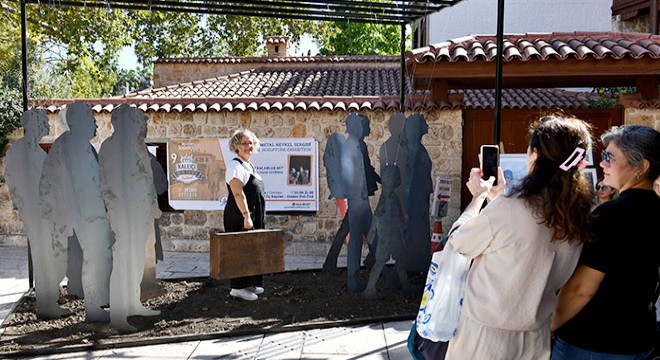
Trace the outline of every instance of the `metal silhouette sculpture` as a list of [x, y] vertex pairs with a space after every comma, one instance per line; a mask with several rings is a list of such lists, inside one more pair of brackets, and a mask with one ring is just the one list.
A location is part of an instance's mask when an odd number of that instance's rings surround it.
[[[146, 250], [145, 266], [141, 286], [141, 300], [144, 301], [159, 296], [164, 292], [163, 287], [156, 282], [156, 262], [164, 260], [163, 250], [162, 245], [159, 226], [159, 218], [155, 218], [154, 223], [153, 236], [150, 236]], [[154, 185], [157, 195], [163, 194], [168, 189], [167, 176], [161, 165], [153, 154], [149, 153], [150, 163]]]
[[406, 237], [404, 233], [405, 227], [404, 216], [400, 200], [396, 192], [401, 183], [400, 170], [395, 164], [382, 167], [382, 191], [374, 215], [371, 229], [368, 235], [368, 241], [373, 241], [378, 234], [378, 246], [376, 250], [375, 263], [370, 271], [369, 280], [363, 296], [367, 298], [381, 298], [382, 294], [377, 291], [376, 284], [387, 261], [392, 257], [396, 262], [394, 267], [399, 281], [406, 293], [414, 291], [409, 281], [407, 272], [402, 255], [405, 247]]
[[403, 208], [408, 218], [407, 229], [409, 237], [403, 258], [408, 271], [424, 271], [428, 269], [431, 257], [430, 248], [430, 223], [429, 212], [430, 196], [433, 191], [431, 172], [432, 168], [432, 162], [428, 153], [421, 141], [423, 135], [428, 134], [428, 125], [422, 114], [415, 114], [408, 117], [404, 125], [403, 135], [401, 139], [406, 151], [407, 181], [404, 188]]
[[109, 320], [109, 313], [102, 308], [109, 303], [109, 282], [112, 269], [112, 248], [113, 238], [101, 192], [99, 165], [96, 152], [89, 142], [96, 134], [96, 124], [91, 108], [83, 103], [75, 102], [68, 106], [66, 118], [70, 130], [63, 133], [54, 142], [44, 162], [40, 185], [42, 218], [48, 225], [54, 246], [65, 250], [69, 236], [75, 234], [82, 250], [82, 284], [85, 300], [85, 317], [87, 322], [101, 322]]
[[388, 126], [391, 136], [385, 140], [379, 151], [380, 167], [380, 172], [382, 174], [386, 166], [395, 166], [399, 168], [401, 181], [401, 185], [397, 186], [395, 191], [401, 201], [403, 198], [404, 192], [404, 188], [403, 184], [406, 184], [407, 177], [406, 156], [405, 149], [401, 144], [401, 136], [406, 118], [404, 114], [400, 113], [395, 113], [389, 118]]
[[[160, 217], [149, 154], [145, 142], [147, 128], [146, 117], [140, 110], [123, 104], [112, 112], [111, 120], [114, 130], [113, 134], [102, 143], [99, 155], [101, 186], [111, 227], [115, 235], [113, 269], [110, 281], [110, 323], [112, 327], [124, 331], [137, 331], [127, 320], [128, 316], [137, 315], [159, 315], [159, 311], [147, 309], [141, 303], [141, 286], [146, 262], [147, 244], [154, 235], [154, 219]], [[154, 252], [154, 243], [150, 242], [149, 251]]]
[[[83, 299], [84, 295], [82, 285], [82, 262], [83, 264], [82, 249], [74, 232], [67, 240], [67, 265], [66, 269], [67, 283], [66, 287], [68, 295]], [[70, 130], [66, 118], [67, 107], [65, 107], [59, 112], [58, 117], [63, 132]]]
[[[368, 197], [371, 189], [376, 187], [375, 182], [380, 180], [370, 163], [367, 153], [365, 157], [366, 145], [363, 140], [365, 136], [369, 134], [368, 119], [364, 115], [350, 114], [346, 121], [348, 138], [334, 132], [328, 140], [323, 157], [329, 186], [331, 193], [335, 198], [348, 200], [348, 210], [335, 237], [325, 261], [323, 269], [332, 273], [336, 273], [337, 258], [346, 235], [350, 235], [348, 246], [347, 267], [348, 291], [353, 293], [362, 291], [365, 286], [357, 281], [356, 274], [360, 266], [362, 242], [371, 227], [372, 215]], [[370, 245], [371, 253], [375, 252], [376, 243]], [[373, 178], [373, 185], [369, 185], [369, 180]]]
[[21, 124], [24, 129], [24, 137], [18, 140], [12, 144], [6, 155], [5, 179], [8, 185], [12, 200], [23, 222], [30, 246], [32, 262], [34, 271], [37, 317], [41, 319], [54, 319], [71, 313], [67, 310], [63, 309], [58, 305], [59, 293], [59, 285], [65, 276], [67, 263], [67, 252], [65, 244], [53, 243], [48, 226], [42, 223], [40, 205], [39, 183], [46, 154], [39, 145], [41, 138], [49, 133], [49, 127], [48, 120], [43, 110], [28, 110], [21, 115]]

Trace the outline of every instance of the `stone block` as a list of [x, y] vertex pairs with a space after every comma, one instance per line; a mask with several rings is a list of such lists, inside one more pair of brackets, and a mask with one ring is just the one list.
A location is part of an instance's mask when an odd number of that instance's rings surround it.
[[185, 210], [184, 213], [184, 221], [185, 225], [190, 226], [200, 226], [205, 225], [207, 220], [207, 216], [205, 211], [193, 210]]
[[170, 213], [170, 217], [171, 223], [175, 225], [179, 225], [183, 224], [184, 220], [184, 214], [182, 213]]
[[297, 124], [293, 126], [293, 128], [291, 132], [291, 136], [296, 137], [305, 137], [306, 135], [306, 128], [304, 124]]

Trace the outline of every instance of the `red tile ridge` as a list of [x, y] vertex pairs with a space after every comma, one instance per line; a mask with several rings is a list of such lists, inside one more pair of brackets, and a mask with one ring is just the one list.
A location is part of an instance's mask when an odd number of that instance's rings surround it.
[[[570, 58], [581, 60], [589, 58], [601, 59], [605, 57], [620, 59], [629, 56], [636, 59], [647, 57], [660, 58], [660, 36], [646, 33], [608, 32], [585, 32], [578, 31], [572, 32], [505, 34], [503, 53], [506, 61], [517, 60], [525, 61], [534, 59], [542, 61], [554, 58], [563, 60]], [[462, 61], [475, 61], [479, 60], [492, 61], [496, 58], [496, 35], [470, 35], [433, 44], [406, 52], [407, 61], [417, 63], [445, 61], [451, 62]]]
[[195, 57], [173, 58], [160, 58], [155, 60], [154, 63], [257, 63], [261, 62], [266, 63], [295, 62], [387, 62], [400, 60], [400, 56], [396, 55], [349, 55], [339, 56], [335, 55], [327, 56], [320, 55], [316, 56], [290, 56], [279, 58], [257, 57], [240, 57], [236, 56], [218, 57]]

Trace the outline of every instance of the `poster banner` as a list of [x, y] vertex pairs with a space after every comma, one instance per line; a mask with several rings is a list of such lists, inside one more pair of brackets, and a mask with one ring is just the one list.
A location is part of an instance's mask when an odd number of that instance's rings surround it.
[[193, 139], [191, 140], [172, 140], [168, 142], [167, 150], [168, 164], [167, 168], [169, 183], [169, 202], [171, 207], [178, 210], [222, 210], [227, 200], [227, 188], [224, 180], [225, 162], [220, 139]]
[[[318, 192], [318, 142], [313, 138], [263, 138], [258, 153], [252, 155], [251, 161], [264, 181], [267, 211], [319, 211]], [[229, 150], [228, 139], [196, 139], [194, 140], [171, 140], [168, 144], [168, 177], [170, 181], [169, 201], [172, 207], [179, 210], [223, 210], [227, 200], [227, 189], [224, 177], [227, 162], [238, 156]]]
[[449, 204], [451, 200], [451, 187], [452, 181], [450, 176], [445, 174], [436, 176], [436, 181], [434, 193], [434, 198], [431, 215], [437, 218], [441, 218], [446, 216]]
[[263, 179], [265, 186], [266, 211], [318, 211], [319, 207], [318, 142], [313, 138], [260, 138], [261, 145], [258, 153], [252, 156], [252, 162]]

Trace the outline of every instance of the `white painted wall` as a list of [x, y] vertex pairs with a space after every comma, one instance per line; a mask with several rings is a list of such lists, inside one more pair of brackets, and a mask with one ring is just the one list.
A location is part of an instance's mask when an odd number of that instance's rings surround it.
[[[504, 33], [551, 32], [594, 31], [612, 31], [611, 10], [612, 0], [506, 0], [505, 5], [505, 14]], [[429, 40], [431, 44], [468, 35], [487, 34], [496, 34], [497, 28], [497, 0], [465, 0], [460, 3], [432, 15], [429, 22], [430, 27]]]

